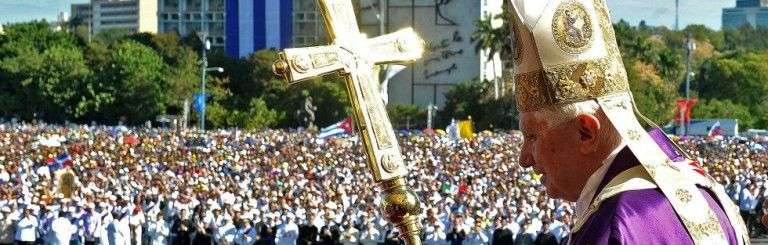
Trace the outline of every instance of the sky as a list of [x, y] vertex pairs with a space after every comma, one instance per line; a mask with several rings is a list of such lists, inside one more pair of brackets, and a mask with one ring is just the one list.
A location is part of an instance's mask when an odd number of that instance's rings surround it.
[[[636, 26], [642, 19], [650, 25], [656, 26], [663, 25], [673, 28], [675, 21], [675, 0], [607, 0], [612, 11], [614, 22], [623, 19]], [[0, 23], [17, 22], [27, 21], [44, 18], [50, 20], [55, 20], [60, 11], [69, 12], [71, 3], [85, 3], [89, 0], [0, 0]], [[681, 27], [691, 24], [703, 24], [714, 29], [720, 29], [722, 8], [735, 6], [736, 0], [680, 0], [680, 21]]]

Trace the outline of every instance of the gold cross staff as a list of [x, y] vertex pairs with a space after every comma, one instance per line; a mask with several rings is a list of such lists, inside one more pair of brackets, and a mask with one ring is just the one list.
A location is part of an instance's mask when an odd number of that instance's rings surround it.
[[420, 230], [417, 216], [421, 213], [417, 196], [405, 187], [407, 171], [395, 133], [390, 122], [382, 99], [378, 89], [379, 85], [378, 75], [374, 71], [374, 66], [380, 64], [414, 61], [421, 58], [424, 48], [424, 43], [414, 31], [409, 28], [390, 34], [370, 39], [359, 31], [353, 6], [350, 0], [316, 0], [324, 18], [330, 37], [333, 41], [331, 45], [315, 47], [287, 49], [280, 53], [279, 59], [274, 65], [275, 73], [284, 77], [291, 84], [310, 78], [334, 72], [340, 72], [345, 79], [348, 93], [354, 111], [355, 121], [361, 134], [368, 158], [368, 165], [376, 181], [384, 192], [384, 196], [381, 206], [383, 213], [401, 232], [401, 238], [408, 244], [420, 244]]

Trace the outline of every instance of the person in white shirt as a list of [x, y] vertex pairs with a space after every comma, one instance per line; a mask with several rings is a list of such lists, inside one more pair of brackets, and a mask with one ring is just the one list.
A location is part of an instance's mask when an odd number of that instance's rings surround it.
[[488, 244], [490, 240], [490, 238], [486, 231], [481, 223], [482, 222], [477, 221], [474, 227], [469, 233], [463, 242], [463, 244], [472, 245], [477, 245]]
[[16, 231], [14, 239], [16, 240], [16, 243], [21, 245], [34, 244], [37, 238], [36, 232], [39, 225], [36, 217], [32, 215], [32, 210], [28, 208], [24, 210], [24, 216], [20, 219], [16, 226]]
[[5, 169], [3, 165], [0, 165], [0, 184], [2, 184], [6, 183], [10, 181], [10, 175]]
[[294, 220], [295, 218], [291, 215], [289, 215], [287, 223], [283, 224], [277, 231], [277, 238], [276, 245], [295, 245], [298, 238], [299, 229], [297, 225]]
[[342, 244], [347, 245], [354, 245], [358, 244], [359, 238], [360, 233], [359, 230], [354, 227], [351, 221], [347, 221], [345, 225], [344, 226], [344, 230], [343, 232], [340, 240]]
[[[120, 245], [128, 243], [130, 240], [130, 230], [123, 227], [127, 225], [127, 219], [122, 219], [119, 211], [115, 210], [112, 215], [112, 218], [106, 227], [106, 231], [107, 235], [105, 240], [102, 236], [102, 244], [115, 245]], [[126, 222], [122, 222], [125, 220]]]
[[58, 218], [54, 219], [51, 225], [52, 238], [51, 245], [67, 245], [69, 244], [73, 234], [77, 233], [77, 226], [71, 223], [66, 212], [60, 212]]
[[[568, 235], [569, 233], [569, 229], [568, 225], [565, 224], [559, 220], [555, 219], [549, 226], [549, 233], [550, 233], [556, 238], [558, 243], [562, 243]], [[567, 220], [566, 216], [564, 216], [560, 219]]]
[[132, 210], [131, 214], [128, 219], [129, 221], [129, 226], [131, 230], [132, 244], [141, 244], [143, 237], [142, 230], [145, 223], [146, 222], [144, 212], [137, 204], [131, 208]]
[[102, 213], [94, 211], [94, 206], [89, 206], [85, 208], [86, 214], [83, 220], [84, 228], [83, 226], [85, 244], [88, 245], [95, 244], [99, 241], [101, 226], [101, 222], [103, 215]]
[[151, 219], [147, 222], [147, 236], [149, 237], [149, 241], [150, 245], [163, 245], [167, 244], [167, 239], [170, 234], [170, 224], [164, 220], [164, 214], [161, 212], [157, 213], [155, 218]]
[[119, 216], [117, 228], [124, 238], [123, 240], [116, 240], [116, 244], [121, 245], [119, 244], [130, 245], [133, 238], [131, 233], [131, 229], [129, 219], [129, 212], [127, 208], [123, 208], [121, 211], [122, 214]]
[[[113, 216], [112, 216], [111, 212], [105, 210], [103, 215], [100, 221], [101, 224], [96, 232], [98, 234], [99, 242], [98, 244], [103, 245], [114, 245], [110, 243], [110, 239], [114, 238], [113, 232], [115, 232], [114, 228], [115, 228], [112, 224], [114, 220]], [[114, 243], [114, 240], [111, 241]]]
[[444, 229], [440, 222], [434, 222], [426, 228], [426, 238], [424, 242], [425, 245], [443, 245], [448, 244], [447, 238], [447, 234], [446, 234]]
[[234, 224], [232, 220], [229, 216], [226, 216], [223, 221], [224, 223], [222, 226], [218, 227], [218, 231], [216, 235], [216, 239], [218, 242], [218, 244], [225, 245], [229, 245], [233, 244], [238, 234], [238, 231]]
[[743, 219], [746, 224], [747, 229], [750, 235], [752, 235], [753, 228], [755, 228], [753, 222], [754, 218], [752, 217], [756, 212], [756, 208], [759, 201], [757, 187], [755, 183], [750, 183], [747, 187], [743, 189], [740, 196], [739, 203], [740, 213]]

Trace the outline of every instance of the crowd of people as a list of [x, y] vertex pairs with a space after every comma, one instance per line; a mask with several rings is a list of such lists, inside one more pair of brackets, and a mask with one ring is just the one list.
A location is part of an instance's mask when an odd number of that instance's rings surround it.
[[[231, 130], [210, 131], [205, 134], [156, 128], [141, 128], [45, 125], [41, 124], [1, 124], [0, 132], [0, 244], [237, 244], [399, 244], [398, 232], [382, 216], [377, 206], [380, 195], [368, 169], [359, 138], [354, 136], [320, 140], [315, 134], [301, 130], [273, 130], [258, 132]], [[409, 169], [408, 184], [422, 199], [423, 244], [562, 244], [569, 236], [573, 209], [572, 204], [546, 197], [538, 176], [530, 169], [520, 168], [518, 161], [522, 137], [518, 131], [480, 133], [471, 141], [417, 133], [401, 133], [400, 144]], [[693, 153], [707, 170], [723, 184], [757, 235], [761, 201], [766, 198], [768, 157], [758, 141], [735, 138], [722, 139], [684, 138], [679, 141]], [[75, 181], [66, 180], [66, 173], [74, 173]]]

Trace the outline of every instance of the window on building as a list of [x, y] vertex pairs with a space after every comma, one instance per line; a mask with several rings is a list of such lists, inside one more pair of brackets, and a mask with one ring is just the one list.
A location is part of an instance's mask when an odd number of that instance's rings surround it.
[[201, 27], [201, 23], [199, 22], [189, 22], [187, 26], [187, 29], [188, 33], [195, 33], [200, 32], [202, 28]]
[[210, 13], [206, 13], [206, 20], [213, 20], [214, 18], [214, 14]]
[[209, 10], [212, 11], [224, 11], [225, 9], [225, 5], [224, 0], [210, 0], [209, 3]]
[[304, 46], [304, 39], [305, 41], [304, 37], [296, 36], [293, 39], [293, 43], [298, 46]]
[[184, 14], [184, 20], [191, 20], [191, 14], [187, 13], [188, 14]]
[[179, 33], [179, 27], [177, 23], [175, 22], [167, 22], [162, 24], [162, 29], [163, 27], [164, 32], [171, 33]]
[[178, 0], [164, 0], [163, 4], [163, 8], [167, 11], [169, 10], [173, 11], [178, 9], [179, 4]]
[[764, 11], [762, 11], [758, 13], [757, 13], [755, 25], [759, 27], [768, 27], [768, 10]]
[[136, 24], [138, 20], [134, 19], [125, 19], [123, 20], [105, 20], [100, 22], [102, 26], [103, 25], [119, 25], [132, 24]]
[[223, 22], [210, 22], [209, 24], [208, 22], [208, 27], [209, 33], [213, 36], [220, 35], [224, 35], [225, 30]]
[[202, 0], [188, 0], [187, 5], [187, 10], [190, 11], [198, 11], [202, 10]]
[[216, 43], [220, 44], [224, 44], [225, 40], [224, 41], [224, 37], [216, 37], [215, 40]]
[[193, 20], [200, 20], [202, 19], [202, 15], [200, 13], [196, 13], [194, 14], [193, 15]]
[[179, 19], [179, 15], [177, 14], [171, 14], [171, 19], [173, 20], [177, 20]]
[[315, 23], [305, 23], [299, 22], [298, 24], [297, 22], [294, 30], [294, 34], [299, 35], [315, 35], [316, 33], [316, 28], [317, 30]]
[[122, 10], [120, 11], [106, 11], [101, 13], [101, 16], [104, 17], [126, 16], [134, 16], [138, 13], [134, 10]]
[[297, 11], [312, 11], [316, 9], [315, 5], [315, 1], [301, 0], [294, 0], [293, 2], [294, 10]]

